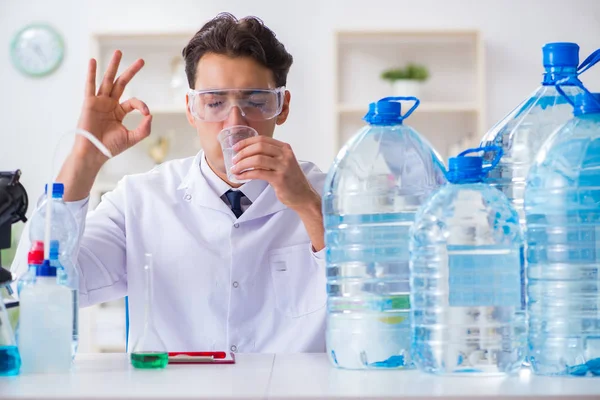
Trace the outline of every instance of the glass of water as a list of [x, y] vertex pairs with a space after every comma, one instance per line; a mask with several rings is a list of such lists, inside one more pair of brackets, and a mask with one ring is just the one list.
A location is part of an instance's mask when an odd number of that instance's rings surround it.
[[238, 180], [231, 171], [233, 164], [232, 158], [238, 153], [233, 150], [233, 146], [237, 143], [243, 140], [254, 136], [258, 136], [258, 132], [254, 129], [248, 126], [240, 125], [235, 125], [224, 129], [218, 134], [218, 139], [222, 148], [225, 167], [227, 175], [229, 181], [235, 183], [243, 183], [249, 180]]

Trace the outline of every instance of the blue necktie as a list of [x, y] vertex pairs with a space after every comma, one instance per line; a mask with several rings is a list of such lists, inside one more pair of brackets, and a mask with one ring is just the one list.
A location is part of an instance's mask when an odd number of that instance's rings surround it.
[[247, 197], [241, 191], [237, 190], [228, 190], [225, 194], [231, 206], [231, 210], [238, 219], [243, 213], [241, 206], [241, 201], [242, 197]]

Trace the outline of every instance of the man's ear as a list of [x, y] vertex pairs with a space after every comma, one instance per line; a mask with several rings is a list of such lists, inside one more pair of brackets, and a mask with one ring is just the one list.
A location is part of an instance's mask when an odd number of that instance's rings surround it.
[[196, 127], [194, 118], [191, 113], [189, 107], [189, 98], [186, 94], [185, 100], [186, 104], [186, 116], [189, 124], [195, 129]]
[[276, 123], [279, 125], [283, 124], [287, 119], [289, 114], [289, 110], [291, 98], [291, 94], [287, 89], [284, 94], [284, 100], [281, 113], [278, 115]]

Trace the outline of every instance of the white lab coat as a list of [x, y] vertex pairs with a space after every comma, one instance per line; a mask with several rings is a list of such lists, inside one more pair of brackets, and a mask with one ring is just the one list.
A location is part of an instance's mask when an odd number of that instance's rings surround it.
[[[85, 306], [129, 296], [130, 324], [129, 345], [133, 345], [142, 332], [144, 301], [144, 253], [152, 253], [154, 261], [154, 289], [153, 318], [168, 351], [230, 350], [241, 352], [325, 352], [325, 325], [326, 279], [324, 250], [314, 254], [307, 232], [297, 214], [279, 202], [272, 187], [263, 181], [251, 181], [240, 188], [253, 203], [238, 220], [204, 175], [213, 173], [209, 168], [200, 168], [200, 163], [207, 163], [201, 151], [196, 157], [164, 163], [147, 173], [128, 176], [122, 179], [115, 190], [105, 195], [96, 210], [86, 217], [87, 201], [69, 203], [82, 232], [77, 263], [80, 273], [80, 305]], [[301, 162], [302, 169], [315, 189], [322, 193], [325, 175], [310, 163]], [[20, 274], [26, 269], [26, 254], [30, 246], [26, 229], [12, 270]]]

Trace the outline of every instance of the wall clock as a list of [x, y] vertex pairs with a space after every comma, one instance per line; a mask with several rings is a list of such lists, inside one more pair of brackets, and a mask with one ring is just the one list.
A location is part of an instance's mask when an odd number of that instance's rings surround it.
[[20, 30], [15, 36], [12, 42], [10, 50], [11, 56], [13, 63], [17, 69], [26, 75], [30, 76], [39, 77], [45, 76], [56, 70], [60, 65], [64, 56], [64, 43], [62, 37], [55, 29], [48, 25], [42, 24], [31, 24]]

